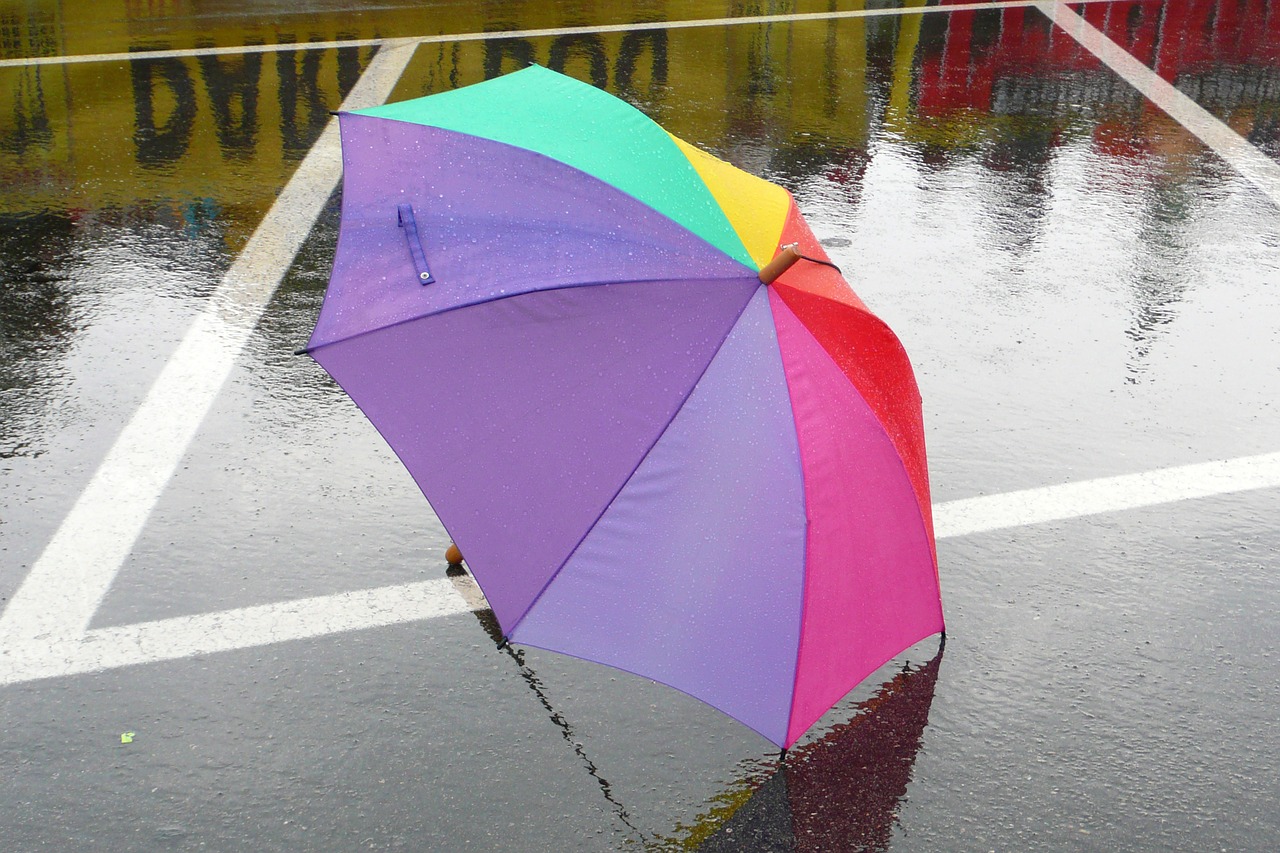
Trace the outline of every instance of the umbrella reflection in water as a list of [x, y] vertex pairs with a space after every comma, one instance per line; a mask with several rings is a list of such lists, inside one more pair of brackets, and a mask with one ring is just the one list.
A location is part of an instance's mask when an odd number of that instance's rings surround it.
[[644, 841], [645, 835], [634, 824], [628, 811], [617, 799], [608, 780], [602, 776], [594, 762], [587, 754], [571, 723], [552, 704], [541, 679], [526, 661], [524, 651], [513, 647], [503, 635], [499, 622], [485, 600], [481, 591], [462, 566], [460, 559], [450, 561], [446, 574], [461, 597], [470, 604], [473, 613], [489, 637], [516, 665], [521, 678], [532, 691], [565, 741], [572, 749], [588, 773], [596, 783], [618, 820], [632, 837]]
[[669, 838], [659, 849], [703, 851], [871, 851], [888, 849], [901, 800], [905, 795], [930, 711], [943, 652], [941, 646], [933, 659], [919, 667], [906, 666], [881, 686], [875, 695], [854, 707], [850, 721], [835, 725], [822, 737], [791, 749], [783, 765], [759, 769], [717, 798], [726, 806], [714, 810], [693, 827], [681, 827], [680, 838]]

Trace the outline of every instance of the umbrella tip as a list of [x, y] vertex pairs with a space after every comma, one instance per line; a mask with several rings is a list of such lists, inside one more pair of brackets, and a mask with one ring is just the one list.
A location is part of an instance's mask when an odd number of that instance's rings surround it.
[[309, 347], [305, 346], [295, 350], [293, 353], [294, 356], [306, 355], [310, 353]]

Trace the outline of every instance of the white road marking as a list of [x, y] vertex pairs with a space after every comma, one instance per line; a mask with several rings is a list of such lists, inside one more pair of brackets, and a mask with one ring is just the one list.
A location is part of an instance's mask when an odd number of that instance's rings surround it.
[[[482, 594], [469, 576], [465, 576], [316, 597], [301, 600], [87, 631], [84, 635], [36, 639], [14, 638], [0, 646], [0, 685], [157, 662], [436, 618], [488, 607]], [[1280, 452], [1058, 485], [935, 504], [934, 513], [938, 540], [1239, 492], [1280, 487]]]
[[934, 505], [935, 535], [940, 539], [1114, 512], [1247, 491], [1280, 487], [1280, 452], [1183, 466], [946, 502]]
[[1275, 204], [1280, 205], [1280, 165], [1269, 158], [1228, 126], [1126, 51], [1062, 2], [1042, 0], [1037, 5], [1055, 24], [1132, 86], [1196, 137], [1271, 199]]
[[364, 590], [206, 614], [91, 630], [79, 637], [61, 637], [48, 641], [0, 645], [0, 684], [64, 676], [312, 638], [361, 629], [374, 628], [467, 612], [472, 607], [447, 578]]
[[[857, 10], [728, 17], [711, 19], [639, 22], [620, 24], [482, 32], [405, 37], [396, 41], [430, 44], [573, 35], [787, 23], [942, 12], [947, 13], [999, 8], [1017, 8], [1037, 6], [1041, 0], [998, 0], [994, 2], [979, 2], [927, 7], [894, 7]], [[178, 58], [287, 51], [366, 47], [384, 44], [387, 40], [378, 38], [310, 42], [90, 54], [67, 56], [27, 57], [0, 60], [0, 68], [10, 67], [108, 62], [125, 62], [138, 59]], [[1079, 3], [1115, 2], [1113, 0], [1075, 0]]]
[[[266, 306], [341, 176], [340, 146], [336, 121], [331, 121], [277, 199], [105, 457], [88, 484], [0, 616], [0, 646], [38, 638], [48, 641], [81, 637], [248, 340]], [[379, 50], [343, 105], [347, 109], [384, 103], [416, 48], [415, 43], [394, 43]]]

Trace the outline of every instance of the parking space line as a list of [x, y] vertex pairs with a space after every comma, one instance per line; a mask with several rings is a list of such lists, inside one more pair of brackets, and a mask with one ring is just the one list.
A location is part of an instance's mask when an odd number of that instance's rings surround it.
[[0, 684], [13, 683], [78, 674], [313, 638], [351, 631], [425, 620], [480, 609], [457, 592], [454, 581], [443, 579], [369, 589], [225, 611], [92, 630], [79, 637], [56, 639], [50, 642], [33, 641], [0, 647]]
[[[487, 607], [481, 592], [468, 575], [184, 617], [92, 630], [83, 635], [0, 644], [0, 685], [59, 677], [298, 640], [442, 617]], [[1051, 522], [1261, 489], [1280, 488], [1280, 452], [1183, 466], [934, 504], [935, 531], [939, 540]]]
[[1280, 452], [1183, 466], [946, 502], [934, 505], [935, 536], [940, 539], [1083, 517], [1247, 491], [1280, 487]]
[[1280, 166], [1233, 130], [1093, 26], [1061, 0], [1040, 0], [1038, 7], [1062, 30], [1202, 142], [1259, 189], [1274, 203], [1280, 207]]
[[[161, 372], [0, 617], [0, 646], [35, 639], [75, 638], [83, 634], [248, 340], [267, 304], [341, 178], [341, 156], [336, 120], [331, 121], [295, 172]], [[397, 42], [378, 51], [344, 103], [345, 108], [381, 104], [389, 95], [415, 50], [416, 43]]]
[[[944, 13], [1038, 6], [1041, 0], [996, 0], [940, 6], [910, 6], [837, 11], [728, 17], [711, 19], [635, 22], [621, 24], [497, 31], [405, 37], [396, 41], [426, 44], [533, 38], [626, 32], [805, 22], [932, 13]], [[177, 58], [291, 51], [362, 47], [383, 45], [387, 39], [370, 38], [311, 42], [164, 50], [150, 50], [65, 56], [27, 57], [0, 60], [0, 68], [9, 67], [106, 62], [122, 62], [139, 59]], [[1079, 4], [1114, 2], [1114, 0], [1074, 0]]]

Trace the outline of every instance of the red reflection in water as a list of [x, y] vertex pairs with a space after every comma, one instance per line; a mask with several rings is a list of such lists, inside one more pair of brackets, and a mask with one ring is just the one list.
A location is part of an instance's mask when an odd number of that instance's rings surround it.
[[793, 751], [787, 760], [786, 777], [796, 851], [877, 850], [888, 848], [899, 805], [906, 791], [931, 708], [942, 652], [918, 670], [903, 670], [881, 688], [877, 695], [862, 705], [867, 711], [848, 723], [837, 725], [823, 738]]
[[[1102, 64], [1065, 33], [1051, 28], [1045, 15], [1032, 8], [1008, 8], [959, 13], [925, 22], [919, 73], [919, 108], [922, 114], [965, 107], [986, 110], [992, 109], [995, 82], [1007, 77], [1101, 70]], [[1280, 67], [1280, 2], [1265, 0], [1122, 0], [1112, 3], [1079, 4], [1073, 7], [1084, 19], [1170, 82], [1223, 66]], [[945, 6], [962, 0], [944, 0]]]
[[887, 849], [928, 721], [942, 655], [941, 648], [931, 662], [916, 669], [905, 668], [880, 687], [875, 696], [857, 706], [859, 712], [850, 722], [837, 725], [821, 738], [792, 750], [783, 767], [755, 787], [754, 793], [721, 828], [698, 847], [699, 853], [727, 853], [731, 851], [825, 851], [871, 851]]
[[[1126, 158], [1139, 155], [1153, 147], [1152, 136], [1166, 136], [1163, 114], [1063, 31], [1053, 27], [1045, 15], [1033, 8], [1007, 8], [922, 16], [915, 72], [917, 118], [926, 122], [942, 119], [981, 123], [984, 116], [1053, 119], [1082, 116], [1092, 119], [1095, 149], [1106, 156]], [[1077, 4], [1071, 7], [1102, 33], [1254, 143], [1269, 151], [1280, 142], [1280, 0], [1122, 0], [1112, 3]], [[1133, 127], [1134, 120], [1155, 125], [1144, 132]], [[944, 7], [962, 0], [943, 0]]]

